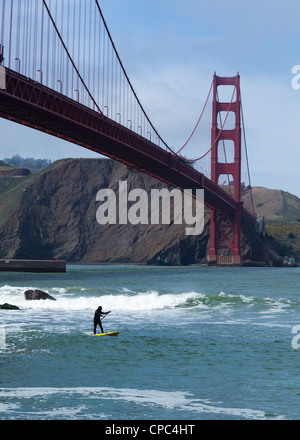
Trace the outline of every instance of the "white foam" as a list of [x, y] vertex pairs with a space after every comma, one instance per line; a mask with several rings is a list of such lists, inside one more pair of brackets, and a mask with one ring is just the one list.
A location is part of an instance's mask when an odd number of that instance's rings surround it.
[[[30, 388], [4, 388], [0, 389], [0, 397], [5, 398], [9, 405], [9, 399], [40, 399], [44, 401], [54, 395], [63, 395], [60, 397], [70, 397], [70, 395], [80, 395], [82, 403], [83, 398], [98, 399], [119, 400], [146, 406], [151, 405], [156, 405], [166, 409], [173, 409], [201, 414], [210, 414], [223, 415], [229, 417], [235, 417], [247, 419], [268, 419], [266, 412], [259, 410], [253, 410], [248, 408], [226, 407], [223, 402], [212, 402], [208, 399], [195, 399], [192, 393], [188, 392], [177, 391], [165, 392], [167, 391], [123, 388], [97, 387], [54, 388], [52, 387], [34, 387]], [[81, 408], [75, 408], [71, 407], [72, 416], [79, 413]], [[269, 418], [276, 419], [282, 419], [285, 417], [275, 415]], [[6, 408], [12, 410], [14, 407]], [[62, 405], [66, 405], [63, 400]], [[39, 413], [35, 412], [36, 417]], [[58, 414], [56, 407], [55, 412]]]
[[223, 292], [220, 292], [218, 296], [221, 297], [234, 299], [236, 300], [240, 299], [243, 301], [241, 302], [249, 303], [255, 299], [252, 297], [248, 297], [244, 295], [241, 295], [227, 294]]
[[50, 290], [45, 289], [44, 291], [54, 297], [57, 301], [47, 300], [39, 300], [29, 301], [25, 299], [24, 292], [29, 289], [35, 288], [4, 286], [0, 288], [0, 304], [8, 302], [24, 309], [44, 310], [43, 309], [72, 311], [81, 310], [93, 310], [101, 304], [104, 310], [109, 309], [127, 311], [145, 311], [169, 309], [184, 305], [188, 301], [196, 301], [201, 299], [203, 295], [195, 292], [191, 292], [176, 294], [160, 294], [156, 291], [138, 292], [135, 293], [126, 289], [123, 293], [94, 296], [83, 293], [79, 296], [63, 288], [54, 288]]
[[267, 298], [257, 298], [249, 296], [234, 294], [228, 294], [222, 291], [216, 295], [211, 295], [193, 291], [189, 292], [175, 293], [160, 293], [156, 290], [152, 290], [144, 292], [136, 292], [125, 287], [121, 288], [113, 294], [109, 294], [98, 291], [96, 296], [94, 290], [77, 287], [79, 286], [65, 288], [61, 287], [56, 287], [49, 289], [42, 289], [47, 293], [54, 297], [56, 301], [49, 300], [29, 301], [25, 299], [24, 292], [29, 289], [33, 290], [38, 287], [25, 287], [4, 285], [0, 289], [0, 305], [7, 302], [17, 306], [23, 310], [38, 310], [85, 311], [91, 311], [96, 309], [100, 305], [106, 310], [114, 310], [114, 312], [144, 312], [157, 311], [161, 310], [166, 311], [174, 310], [178, 307], [185, 307], [210, 311], [220, 311], [224, 314], [231, 314], [233, 306], [238, 305], [242, 307], [243, 304], [247, 307], [259, 306], [257, 313], [267, 318], [272, 316], [276, 313], [284, 313], [291, 307], [291, 303], [287, 299], [266, 297]]

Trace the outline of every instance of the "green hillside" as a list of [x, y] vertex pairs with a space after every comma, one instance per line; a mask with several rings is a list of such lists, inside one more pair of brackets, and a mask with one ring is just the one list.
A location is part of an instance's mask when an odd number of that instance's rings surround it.
[[[24, 193], [26, 189], [33, 181], [37, 176], [33, 174], [30, 174], [21, 178], [17, 177], [4, 176], [0, 176], [0, 209], [1, 213], [0, 220], [0, 229], [5, 224], [13, 213], [17, 211], [20, 207], [20, 202]], [[59, 163], [63, 162], [68, 159], [65, 159], [54, 162], [47, 167], [42, 170], [39, 174], [40, 175], [56, 167]], [[3, 162], [3, 167], [0, 161], [0, 169], [10, 169], [16, 167], [11, 167]]]
[[[266, 223], [266, 230], [267, 234], [266, 238], [272, 245], [272, 239], [275, 239], [281, 246], [276, 246], [276, 251], [282, 256], [286, 255], [293, 256], [300, 262], [300, 199], [296, 196], [285, 191], [279, 190], [274, 190], [262, 187], [252, 187], [253, 202], [255, 213], [261, 217], [265, 217]], [[250, 191], [246, 190], [243, 194], [245, 208], [251, 211], [251, 202]]]

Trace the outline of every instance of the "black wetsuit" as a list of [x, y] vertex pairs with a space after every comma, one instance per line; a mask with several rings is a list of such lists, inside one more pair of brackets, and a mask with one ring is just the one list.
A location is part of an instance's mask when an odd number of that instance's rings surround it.
[[94, 334], [96, 334], [96, 330], [97, 324], [99, 325], [102, 333], [104, 333], [101, 321], [101, 316], [106, 316], [106, 315], [111, 312], [102, 312], [102, 311], [99, 306], [99, 308], [95, 311], [94, 318]]

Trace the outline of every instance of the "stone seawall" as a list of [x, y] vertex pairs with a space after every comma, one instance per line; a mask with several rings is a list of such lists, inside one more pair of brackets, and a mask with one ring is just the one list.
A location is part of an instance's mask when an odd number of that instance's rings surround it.
[[63, 260], [26, 260], [6, 259], [2, 259], [0, 262], [0, 271], [4, 271], [27, 272], [66, 272], [66, 262]]

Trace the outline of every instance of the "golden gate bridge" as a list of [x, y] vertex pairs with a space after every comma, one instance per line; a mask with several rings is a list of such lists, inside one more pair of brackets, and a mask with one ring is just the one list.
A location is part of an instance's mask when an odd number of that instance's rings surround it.
[[[2, 0], [0, 6], [0, 116], [77, 144], [149, 174], [171, 186], [192, 189], [203, 188], [205, 205], [210, 208], [210, 245], [208, 257], [209, 263], [228, 264], [242, 264], [240, 241], [242, 216], [253, 218], [255, 212], [249, 213], [243, 206], [241, 190], [242, 144], [244, 149], [250, 191], [251, 187], [242, 105], [239, 73], [232, 77], [222, 77], [214, 74], [205, 102], [195, 126], [187, 140], [180, 148], [170, 147], [155, 128], [138, 97], [121, 60], [97, 0]], [[223, 88], [231, 89], [230, 99], [220, 100], [219, 91]], [[211, 130], [208, 134], [203, 123], [208, 114], [211, 120]], [[186, 157], [192, 149], [195, 157]]]

